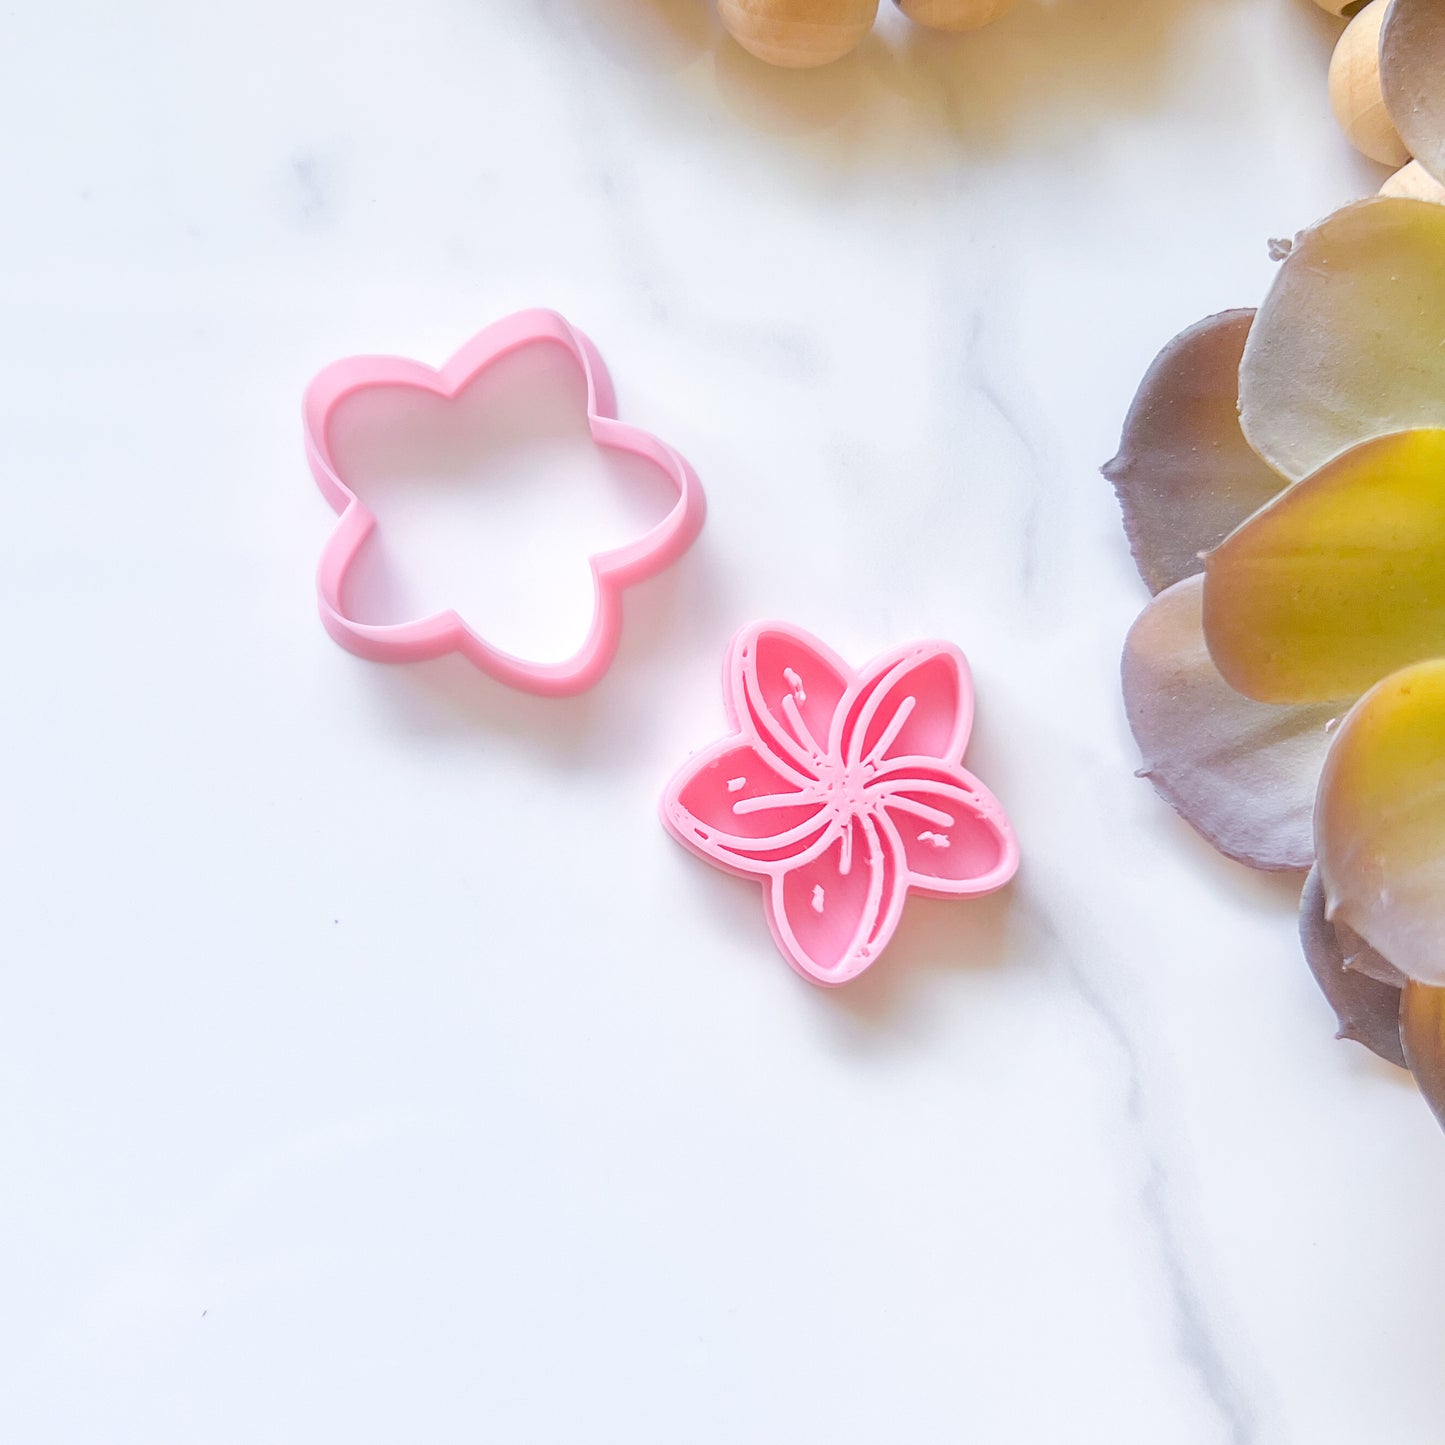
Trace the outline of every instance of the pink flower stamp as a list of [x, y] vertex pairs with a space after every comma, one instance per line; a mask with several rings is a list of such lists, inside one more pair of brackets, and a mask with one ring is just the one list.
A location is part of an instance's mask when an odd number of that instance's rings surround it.
[[1002, 806], [962, 765], [973, 717], [973, 691], [966, 658], [949, 642], [919, 642], [888, 651], [856, 671], [813, 636], [785, 623], [757, 623], [736, 635], [724, 661], [724, 702], [732, 733], [691, 758], [669, 784], [661, 803], [662, 822], [679, 842], [716, 866], [762, 882], [765, 912], [777, 945], [794, 968], [817, 984], [836, 986], [855, 978], [877, 959], [897, 927], [909, 891], [940, 897], [976, 897], [1002, 888], [1017, 872], [1018, 846]]

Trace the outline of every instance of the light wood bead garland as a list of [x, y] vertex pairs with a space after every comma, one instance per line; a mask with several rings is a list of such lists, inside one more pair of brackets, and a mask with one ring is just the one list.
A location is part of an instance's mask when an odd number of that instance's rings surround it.
[[[1374, 161], [1398, 170], [1382, 187], [1382, 193], [1445, 203], [1445, 187], [1413, 159], [1388, 110], [1381, 79], [1381, 36], [1393, 0], [1313, 0], [1319, 8], [1348, 22], [1331, 57], [1328, 79], [1330, 103], [1343, 132], [1355, 148]], [[799, 69], [823, 66], [847, 56], [867, 37], [876, 19], [880, 0], [715, 0], [720, 18], [733, 39], [753, 56], [773, 66]], [[893, 0], [901, 13], [916, 24], [939, 31], [960, 32], [981, 29], [1012, 9], [1016, 0]]]
[[[721, 21], [737, 43], [755, 57], [775, 66], [798, 69], [817, 67], [842, 58], [857, 47], [873, 27], [879, 0], [716, 0]], [[946, 32], [974, 30], [985, 26], [1012, 7], [1014, 0], [895, 0], [902, 12], [917, 24]]]
[[1390, 0], [1372, 0], [1353, 17], [1337, 44], [1329, 67], [1329, 91], [1332, 108], [1349, 141], [1362, 153], [1381, 164], [1400, 167], [1411, 158], [1386, 108], [1380, 78], [1380, 34]]
[[854, 49], [870, 31], [876, 17], [878, 0], [719, 0], [718, 11], [731, 36], [749, 53], [770, 64], [787, 68], [810, 68], [836, 61]]
[[1016, 0], [895, 0], [899, 8], [911, 21], [926, 27], [945, 31], [962, 32], [978, 29], [989, 24], [1011, 8]]

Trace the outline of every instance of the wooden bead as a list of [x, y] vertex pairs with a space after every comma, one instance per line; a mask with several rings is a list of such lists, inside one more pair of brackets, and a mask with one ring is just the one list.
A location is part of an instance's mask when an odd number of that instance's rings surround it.
[[1362, 9], [1369, 0], [1314, 0], [1315, 4], [1325, 11], [1342, 18], [1350, 19]]
[[909, 19], [922, 26], [943, 31], [960, 32], [975, 30], [987, 25], [1011, 8], [1016, 0], [896, 0], [898, 7]]
[[1380, 195], [1425, 200], [1445, 204], [1445, 185], [1437, 180], [1416, 161], [1411, 161], [1387, 180], [1381, 188]]
[[1385, 107], [1379, 71], [1380, 33], [1390, 0], [1373, 0], [1352, 19], [1336, 46], [1329, 69], [1329, 94], [1334, 113], [1351, 144], [1368, 157], [1386, 165], [1399, 167], [1411, 158]]
[[718, 0], [718, 11], [727, 30], [744, 49], [767, 64], [791, 68], [811, 68], [832, 62], [851, 52], [869, 32], [876, 17], [878, 0]]

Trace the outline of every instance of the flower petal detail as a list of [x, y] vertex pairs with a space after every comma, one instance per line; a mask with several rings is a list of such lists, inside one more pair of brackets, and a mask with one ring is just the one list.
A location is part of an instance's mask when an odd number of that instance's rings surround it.
[[[1265, 702], [1315, 702], [1354, 696], [1396, 668], [1445, 652], [1445, 430], [1423, 430], [1374, 440], [1355, 449], [1281, 495], [1206, 557], [1204, 629], [1211, 655], [1228, 684], [1249, 696]], [[1445, 355], [1445, 332], [1437, 344]]]
[[755, 624], [735, 636], [724, 664], [725, 694], [732, 719], [745, 732], [754, 732], [795, 767], [810, 773], [825, 750], [839, 703], [855, 679], [854, 671], [825, 644], [803, 630], [778, 624]]
[[1347, 715], [1325, 763], [1316, 808], [1316, 845], [1330, 916], [1337, 926], [1344, 923], [1411, 979], [1435, 986], [1445, 985], [1445, 659], [1437, 659], [1398, 671], [1367, 693]]
[[1154, 594], [1201, 569], [1199, 554], [1216, 544], [1288, 483], [1260, 458], [1244, 438], [1238, 415], [1240, 361], [1255, 312], [1235, 309], [1202, 320], [1171, 340], [1156, 358], [1142, 382], [1125, 421], [1118, 454], [1101, 469], [1116, 491], [1134, 560], [1145, 583]]
[[[684, 846], [726, 869], [761, 879], [769, 926], [780, 949], [800, 974], [824, 986], [845, 983], [876, 961], [894, 932], [910, 888], [938, 894], [978, 894], [1002, 885], [1017, 867], [1017, 843], [997, 801], [948, 754], [962, 753], [972, 715], [972, 689], [963, 655], [951, 644], [932, 642], [896, 649], [857, 674], [808, 635], [785, 624], [757, 623], [737, 634], [725, 661], [724, 695], [737, 733], [690, 761], [663, 795], [663, 823]], [[870, 750], [867, 758], [850, 759], [841, 748], [845, 737]], [[894, 756], [899, 748], [929, 748], [934, 756]]]
[[827, 819], [817, 796], [805, 790], [804, 781], [745, 738], [729, 737], [698, 754], [674, 777], [664, 795], [661, 808], [664, 825], [685, 846], [726, 867], [745, 872], [768, 871], [764, 865], [790, 850], [801, 854], [822, 832]]
[[1301, 901], [1299, 927], [1304, 954], [1314, 976], [1339, 1023], [1337, 1038], [1355, 1040], [1382, 1058], [1401, 1067], [1407, 1067], [1401, 1036], [1401, 988], [1383, 982], [1350, 964], [1341, 934], [1325, 915], [1325, 892], [1316, 867], [1306, 880]]
[[1257, 316], [1244, 349], [1240, 375], [1241, 422], [1247, 439], [1264, 460], [1293, 481], [1306, 477], [1347, 450], [1371, 438], [1411, 428], [1445, 426], [1445, 270], [1445, 207], [1418, 200], [1379, 196], [1346, 207], [1299, 235]]
[[1000, 804], [983, 784], [961, 768], [930, 770], [925, 759], [907, 759], [869, 785], [869, 795], [875, 798], [899, 836], [910, 884], [920, 891], [940, 896], [981, 896], [1007, 885], [1017, 871], [1019, 856], [1017, 840]]
[[1445, 183], [1445, 63], [1445, 7], [1436, 0], [1393, 0], [1384, 18], [1380, 41], [1380, 77], [1386, 107], [1407, 149], [1436, 180]]
[[1403, 989], [1400, 1024], [1405, 1062], [1438, 1122], [1445, 1126], [1445, 989], [1411, 981]]
[[1330, 727], [1344, 709], [1336, 706], [1272, 706], [1248, 699], [1230, 687], [1211, 660], [1202, 627], [1204, 578], [1191, 576], [1160, 593], [1136, 620], [1126, 640], [1121, 669], [1126, 714], [1142, 756], [1141, 772], [1169, 804], [1218, 851], [1249, 866], [1276, 870], [1308, 868], [1314, 857], [1313, 812], [1316, 789], [1330, 741]]
[[897, 840], [867, 817], [853, 814], [833, 835], [826, 846], [798, 865], [776, 872], [767, 899], [768, 922], [778, 946], [798, 971], [815, 982], [831, 986], [843, 984], [858, 976], [878, 957], [896, 929], [906, 896], [907, 877]]
[[942, 764], [957, 765], [966, 749], [973, 721], [973, 689], [968, 664], [960, 649], [948, 642], [922, 642], [885, 653], [865, 666], [855, 695], [836, 720], [828, 751], [851, 765], [866, 761], [881, 767], [900, 757], [925, 757]]

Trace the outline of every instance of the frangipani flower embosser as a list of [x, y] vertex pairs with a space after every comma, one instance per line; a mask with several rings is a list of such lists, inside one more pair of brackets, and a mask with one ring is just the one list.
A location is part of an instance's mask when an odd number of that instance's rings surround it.
[[816, 638], [785, 623], [759, 623], [745, 628], [732, 642], [724, 664], [724, 701], [732, 733], [691, 758], [669, 785], [662, 800], [662, 821], [679, 842], [718, 867], [761, 881], [769, 926], [781, 951], [798, 971], [817, 984], [838, 985], [855, 978], [874, 962], [892, 937], [909, 891], [944, 897], [978, 896], [1001, 888], [1017, 871], [1018, 845], [1000, 803], [961, 765], [973, 718], [973, 692], [966, 659], [952, 643], [924, 642], [893, 649], [856, 671]]

